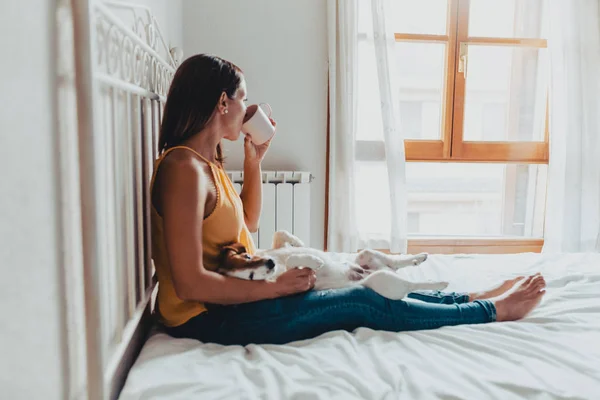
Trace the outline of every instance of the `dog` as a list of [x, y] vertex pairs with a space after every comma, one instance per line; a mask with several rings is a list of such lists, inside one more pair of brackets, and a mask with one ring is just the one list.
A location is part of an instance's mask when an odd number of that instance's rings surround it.
[[396, 300], [402, 299], [411, 292], [418, 290], [443, 290], [448, 286], [448, 282], [411, 282], [400, 277], [395, 271], [404, 267], [421, 265], [427, 258], [427, 253], [413, 255], [390, 255], [374, 250], [363, 250], [356, 254], [351, 261], [344, 260], [340, 254], [325, 252], [307, 247], [300, 239], [285, 231], [277, 231], [274, 236], [272, 248], [268, 250], [260, 250], [254, 255], [250, 255], [241, 243], [232, 243], [223, 247], [220, 254], [219, 266], [215, 272], [228, 276], [249, 280], [273, 280], [289, 269], [298, 267], [313, 269], [316, 273], [316, 282], [313, 290], [336, 289], [356, 285], [362, 285], [389, 299]]

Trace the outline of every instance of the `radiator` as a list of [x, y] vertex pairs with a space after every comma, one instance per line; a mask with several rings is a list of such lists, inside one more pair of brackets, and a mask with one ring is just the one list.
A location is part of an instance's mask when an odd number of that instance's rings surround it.
[[[252, 234], [255, 243], [258, 248], [266, 249], [271, 247], [273, 235], [277, 230], [285, 230], [290, 232], [301, 239], [305, 244], [310, 245], [310, 183], [313, 177], [309, 172], [299, 171], [263, 171], [262, 176], [263, 200], [258, 232]], [[227, 171], [228, 174], [239, 194], [243, 184], [243, 171]]]

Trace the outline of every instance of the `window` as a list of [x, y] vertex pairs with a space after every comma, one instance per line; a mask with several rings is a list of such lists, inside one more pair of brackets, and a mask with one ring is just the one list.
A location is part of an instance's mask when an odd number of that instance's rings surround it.
[[[450, 236], [543, 238], [547, 165], [548, 161], [547, 86], [548, 70], [544, 20], [545, 0], [394, 0], [393, 18], [396, 41], [397, 70], [401, 125], [405, 139], [407, 170], [409, 235], [414, 236]], [[358, 193], [357, 205], [362, 212], [358, 222], [360, 229], [373, 233], [389, 229], [389, 199], [385, 193], [378, 193], [378, 179], [385, 179], [383, 138], [377, 122], [381, 119], [376, 100], [377, 92], [375, 65], [368, 64], [372, 57], [360, 57], [374, 49], [370, 44], [370, 1], [360, 1], [364, 11], [359, 13], [359, 105], [357, 142], [358, 182], [365, 199]]]

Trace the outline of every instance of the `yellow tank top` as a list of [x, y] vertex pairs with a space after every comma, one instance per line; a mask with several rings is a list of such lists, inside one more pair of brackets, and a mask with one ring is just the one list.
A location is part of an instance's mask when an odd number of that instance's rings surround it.
[[[163, 159], [172, 151], [179, 148], [193, 152], [197, 157], [209, 165], [217, 192], [217, 201], [213, 212], [202, 220], [202, 226], [203, 266], [209, 270], [216, 270], [220, 249], [223, 245], [233, 242], [239, 242], [245, 245], [249, 253], [253, 254], [256, 250], [251, 236], [245, 224], [242, 201], [225, 171], [220, 167], [206, 159], [189, 147], [179, 146], [170, 149], [165, 152], [156, 160], [151, 185], [151, 194], [158, 168]], [[164, 235], [162, 218], [152, 203], [151, 212], [152, 255], [155, 266], [158, 283], [158, 291], [157, 300], [161, 323], [171, 327], [180, 325], [206, 310], [204, 304], [199, 302], [184, 301], [177, 297], [173, 284]]]

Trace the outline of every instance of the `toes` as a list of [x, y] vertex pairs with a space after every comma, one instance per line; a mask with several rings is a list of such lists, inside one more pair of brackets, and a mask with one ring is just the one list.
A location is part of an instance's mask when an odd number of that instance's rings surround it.
[[534, 279], [534, 282], [541, 283], [545, 284], [545, 278], [543, 276], [539, 276]]
[[542, 278], [541, 277], [540, 282], [544, 287], [546, 286], [546, 282], [544, 278]]
[[517, 277], [512, 279], [505, 282], [506, 286], [510, 288], [514, 287], [519, 284], [519, 282], [523, 281], [524, 278], [525, 280], [525, 276], [519, 276]]
[[528, 277], [527, 278], [523, 283], [524, 288], [525, 287], [529, 285], [532, 281], [534, 278], [534, 276], [532, 275]]
[[540, 276], [533, 275], [528, 277], [527, 278], [522, 284], [519, 289], [526, 293], [526, 295], [529, 295], [538, 291], [546, 283], [542, 280], [544, 279]]
[[533, 285], [532, 286], [529, 290], [530, 293], [536, 293], [543, 289], [544, 289], [544, 285], [540, 283], [537, 283]]
[[526, 290], [532, 290], [538, 286], [539, 286], [540, 282], [539, 280], [535, 279], [534, 279], [527, 285]]
[[518, 277], [504, 281], [504, 284], [507, 285], [513, 285], [515, 284], [519, 281], [525, 278], [523, 277], [525, 276], [520, 276]]
[[546, 287], [546, 283], [543, 279], [539, 281], [537, 285], [538, 286], [541, 288], [545, 288]]
[[536, 277], [532, 282], [526, 289], [526, 293], [529, 295], [533, 295], [538, 293], [541, 290], [545, 288], [545, 282], [542, 277]]

